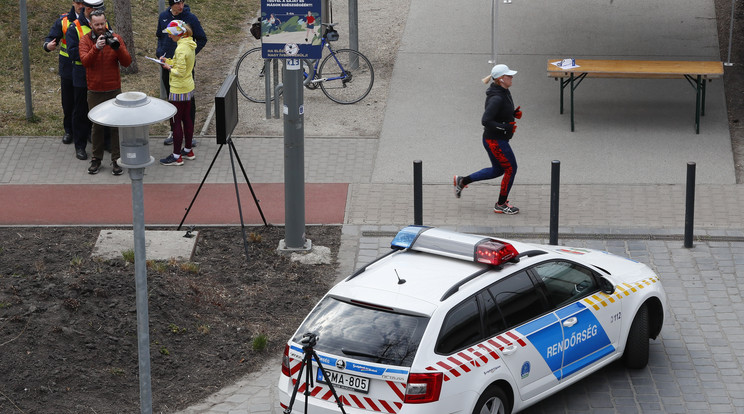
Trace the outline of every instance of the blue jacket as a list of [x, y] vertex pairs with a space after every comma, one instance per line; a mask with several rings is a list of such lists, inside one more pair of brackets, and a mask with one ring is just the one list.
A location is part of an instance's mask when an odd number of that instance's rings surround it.
[[182, 20], [190, 26], [193, 32], [193, 39], [196, 43], [196, 47], [195, 54], [198, 54], [202, 48], [207, 44], [207, 37], [197, 17], [191, 13], [188, 5], [185, 5], [182, 13], [176, 16], [172, 15], [170, 8], [161, 13], [158, 20], [158, 24], [156, 34], [158, 40], [156, 52], [158, 58], [164, 56], [167, 58], [173, 58], [177, 43], [171, 40], [168, 35], [162, 32], [172, 20]]
[[492, 82], [490, 87], [486, 92], [487, 97], [486, 100], [484, 113], [482, 117], [482, 124], [484, 127], [483, 137], [487, 139], [505, 140], [509, 140], [513, 137], [512, 127], [507, 123], [515, 121], [514, 114], [515, 110], [510, 91]]
[[50, 52], [45, 45], [55, 39], [57, 43], [57, 48], [56, 50], [59, 56], [59, 65], [58, 72], [60, 77], [67, 79], [72, 79], [72, 69], [73, 65], [68, 53], [62, 43], [66, 41], [65, 31], [62, 24], [63, 20], [67, 18], [68, 29], [77, 18], [74, 7], [72, 7], [69, 13], [61, 15], [55, 22], [51, 28], [49, 34], [45, 38], [43, 47], [45, 51]]

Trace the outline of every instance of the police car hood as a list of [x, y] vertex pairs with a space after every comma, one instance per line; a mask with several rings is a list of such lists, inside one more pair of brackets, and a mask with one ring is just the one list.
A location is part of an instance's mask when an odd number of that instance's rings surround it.
[[583, 248], [578, 248], [558, 246], [549, 246], [545, 245], [540, 247], [561, 256], [583, 263], [601, 271], [602, 274], [609, 273], [615, 280], [630, 283], [651, 276], [655, 276], [652, 270], [646, 265], [637, 261], [610, 253], [605, 251]]

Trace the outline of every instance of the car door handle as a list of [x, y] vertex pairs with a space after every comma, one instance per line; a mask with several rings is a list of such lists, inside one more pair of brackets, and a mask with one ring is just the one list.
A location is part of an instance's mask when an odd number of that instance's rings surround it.
[[571, 317], [563, 321], [563, 326], [566, 327], [571, 327], [575, 325], [578, 321], [579, 320], [575, 317]]
[[518, 348], [514, 345], [509, 345], [502, 350], [502, 353], [505, 355], [510, 355], [517, 351]]

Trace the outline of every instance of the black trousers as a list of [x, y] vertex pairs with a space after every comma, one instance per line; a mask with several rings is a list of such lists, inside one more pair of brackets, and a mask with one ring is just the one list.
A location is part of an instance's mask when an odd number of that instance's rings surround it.
[[74, 101], [75, 93], [72, 79], [64, 78], [60, 77], [61, 95], [61, 102], [64, 116], [63, 123], [65, 132], [73, 136], [73, 129], [72, 124], [74, 105]]
[[72, 116], [72, 128], [75, 147], [77, 149], [85, 149], [87, 145], [88, 136], [90, 136], [91, 126], [88, 115], [87, 87], [74, 87], [74, 106]]

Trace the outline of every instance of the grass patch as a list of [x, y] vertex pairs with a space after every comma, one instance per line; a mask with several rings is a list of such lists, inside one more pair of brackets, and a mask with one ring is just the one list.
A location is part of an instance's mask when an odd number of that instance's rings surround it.
[[[0, 44], [0, 129], [3, 136], [54, 136], [63, 134], [57, 51], [45, 52], [42, 48], [43, 40], [59, 15], [70, 10], [71, 2], [62, 3], [39, 0], [27, 0], [27, 6], [30, 73], [33, 117], [27, 121], [24, 78], [19, 2], [4, 3], [7, 8], [0, 18], [0, 38], [4, 39]], [[209, 72], [206, 61], [210, 48], [219, 48], [243, 36], [241, 31], [247, 23], [253, 21], [260, 4], [257, 0], [240, 1], [236, 0], [189, 0], [187, 4], [199, 19], [208, 37], [208, 43], [197, 59], [197, 64], [202, 70], [197, 69], [197, 93], [199, 93], [199, 77]], [[144, 56], [155, 56], [156, 42], [155, 34], [158, 16], [158, 1], [131, 0], [132, 25], [134, 34], [134, 56], [140, 72], [122, 76], [122, 91], [140, 91], [159, 98], [159, 77], [157, 65], [144, 60]], [[116, 31], [116, 21], [114, 0], [104, 0], [107, 16]], [[166, 123], [162, 123], [151, 128], [152, 134], [163, 134], [167, 129]], [[203, 103], [212, 97], [215, 91], [208, 90], [201, 93]], [[201, 111], [208, 112], [203, 105]]]
[[268, 343], [268, 339], [266, 335], [264, 334], [260, 334], [255, 337], [254, 338], [252, 342], [252, 349], [255, 351], [261, 351], [265, 350]]
[[121, 252], [123, 260], [129, 263], [134, 263], [135, 261], [135, 254], [134, 250], [129, 249]]
[[182, 270], [190, 273], [197, 274], [199, 273], [199, 266], [197, 263], [191, 262], [180, 263], [179, 268]]
[[182, 334], [186, 332], [186, 328], [182, 328], [177, 325], [173, 323], [171, 323], [168, 328], [171, 333], [176, 334]]
[[152, 270], [156, 272], [161, 274], [166, 272], [168, 268], [168, 266], [165, 262], [152, 260], [147, 260], [147, 267]]

